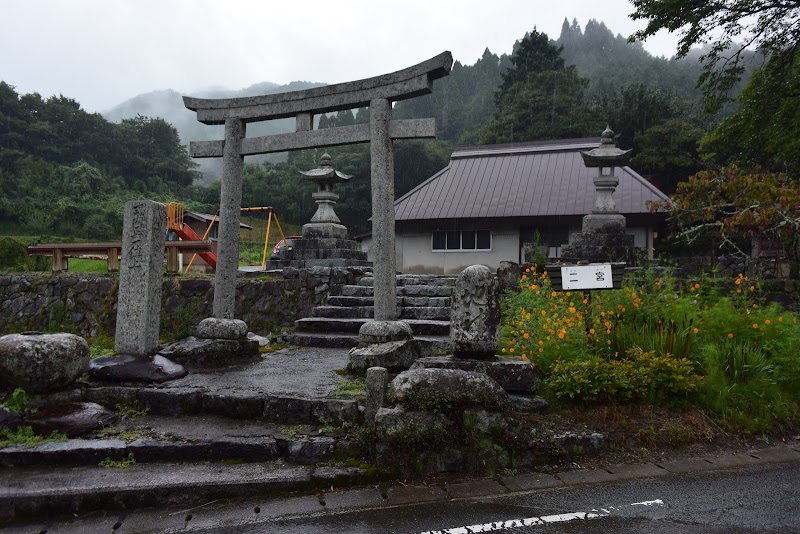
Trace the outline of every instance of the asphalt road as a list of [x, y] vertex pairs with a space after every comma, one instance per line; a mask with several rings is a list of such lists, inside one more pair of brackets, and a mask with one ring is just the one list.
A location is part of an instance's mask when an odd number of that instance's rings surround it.
[[235, 532], [258, 533], [462, 533], [483, 532], [538, 533], [713, 533], [800, 532], [800, 464], [793, 463], [743, 468], [734, 471], [697, 473], [500, 496], [358, 511], [345, 513], [294, 517], [244, 525], [204, 528], [193, 531], [210, 533]]

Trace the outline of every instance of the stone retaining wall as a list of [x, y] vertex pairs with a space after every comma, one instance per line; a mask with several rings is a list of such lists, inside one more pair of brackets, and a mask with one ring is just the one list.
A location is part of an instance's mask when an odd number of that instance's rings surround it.
[[[114, 335], [119, 277], [114, 274], [68, 273], [54, 276], [41, 273], [13, 273], [0, 275], [0, 335], [27, 330], [64, 331], [90, 337]], [[353, 284], [363, 273], [358, 269], [316, 267], [309, 269], [287, 268], [281, 273], [238, 278], [235, 316], [247, 322], [250, 330], [263, 335], [291, 325], [295, 319], [311, 315], [311, 308], [323, 304], [331, 290], [345, 284]], [[162, 297], [160, 334], [163, 339], [170, 340], [192, 335], [198, 322], [211, 315], [213, 299], [213, 277], [187, 277], [165, 276]]]

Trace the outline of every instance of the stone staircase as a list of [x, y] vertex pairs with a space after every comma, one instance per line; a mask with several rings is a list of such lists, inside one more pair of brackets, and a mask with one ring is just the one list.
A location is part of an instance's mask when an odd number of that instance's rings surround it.
[[[373, 277], [368, 276], [360, 279], [356, 285], [343, 285], [336, 293], [329, 296], [326, 305], [315, 307], [312, 311], [312, 316], [295, 321], [296, 331], [282, 336], [283, 341], [292, 345], [328, 347], [353, 347], [359, 344], [358, 331], [363, 324], [374, 317]], [[409, 323], [416, 338], [431, 340], [443, 349], [449, 341], [450, 324], [450, 305], [455, 276], [397, 274], [397, 305], [399, 309], [399, 318]]]

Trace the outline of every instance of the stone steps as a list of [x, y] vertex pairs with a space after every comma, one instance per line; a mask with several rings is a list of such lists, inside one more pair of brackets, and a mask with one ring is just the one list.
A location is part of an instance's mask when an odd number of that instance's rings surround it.
[[[253, 496], [266, 497], [357, 484], [364, 478], [364, 470], [352, 467], [285, 466], [280, 462], [265, 462], [242, 464], [221, 462], [138, 464], [126, 469], [110, 469], [97, 466], [61, 467], [57, 466], [17, 468], [0, 473], [0, 509], [4, 513], [0, 521], [35, 521], [36, 528], [29, 527], [24, 532], [114, 532], [118, 525], [123, 525], [120, 532], [159, 532], [184, 530], [192, 517], [191, 509], [154, 516], [147, 513], [147, 508], [177, 505], [187, 508], [199, 505], [205, 506], [218, 500]], [[83, 529], [82, 522], [88, 519], [75, 518], [75, 525], [63, 524], [51, 530], [52, 518], [82, 514], [96, 511], [107, 511], [95, 513], [95, 517], [111, 514], [113, 518], [101, 530], [96, 524]], [[313, 497], [297, 497], [318, 503], [318, 498]]]
[[[407, 308], [412, 307], [450, 307], [451, 301], [451, 297], [408, 297], [398, 296], [396, 301], [398, 306]], [[327, 305], [332, 306], [350, 307], [355, 306], [374, 306], [374, 300], [372, 296], [349, 296], [333, 295], [327, 298]]]
[[[337, 347], [353, 347], [359, 344], [357, 333], [363, 324], [374, 317], [374, 277], [364, 275], [356, 284], [340, 286], [336, 293], [329, 296], [325, 305], [315, 307], [312, 311], [312, 316], [295, 321], [296, 332], [284, 334], [281, 339], [292, 345]], [[415, 336], [434, 336], [449, 337], [451, 295], [457, 277], [432, 275], [401, 275], [396, 276], [396, 301], [400, 319], [409, 323]], [[445, 351], [449, 346], [449, 342], [440, 344]]]
[[[452, 287], [441, 285], [410, 285], [406, 286], [397, 286], [396, 293], [398, 297], [450, 297], [452, 293]], [[374, 288], [370, 285], [347, 285], [342, 287], [341, 292], [341, 296], [364, 297], [374, 297]]]
[[278, 461], [298, 465], [310, 465], [338, 458], [358, 457], [358, 451], [353, 438], [331, 421], [321, 433], [321, 425], [282, 425], [253, 421], [238, 421], [219, 416], [185, 416], [179, 417], [146, 415], [120, 421], [108, 430], [74, 439], [44, 443], [33, 447], [23, 445], [0, 448], [0, 467], [9, 467], [97, 465], [104, 460], [123, 461], [133, 454], [136, 464], [180, 461], [185, 462], [228, 461], [255, 463], [270, 461]]
[[[358, 346], [361, 342], [357, 332], [350, 333], [340, 332], [329, 333], [323, 332], [295, 332], [282, 335], [280, 339], [281, 342], [296, 346], [305, 346], [339, 348], [350, 348]], [[436, 351], [450, 352], [451, 346], [449, 335], [437, 335], [429, 334], [427, 335], [415, 335], [416, 339], [432, 343]]]
[[[416, 286], [420, 285], [425, 286], [438, 286], [453, 287], [457, 277], [453, 276], [429, 275], [420, 275], [400, 274], [396, 276], [396, 286], [401, 287]], [[371, 276], [366, 276], [359, 279], [357, 283], [358, 286], [372, 287], [375, 279]]]
[[[312, 311], [312, 316], [322, 318], [363, 318], [370, 319], [374, 317], [374, 306], [356, 306], [346, 307], [344, 306], [316, 306]], [[446, 307], [412, 307], [400, 309], [400, 319], [425, 319], [445, 321], [450, 321], [450, 306]]]
[[[297, 320], [295, 324], [298, 330], [306, 332], [351, 333], [357, 333], [363, 324], [369, 320], [365, 318], [334, 318], [313, 317]], [[415, 335], [419, 334], [424, 335], [449, 335], [450, 325], [450, 320], [438, 320], [404, 319], [411, 327], [412, 331]]]

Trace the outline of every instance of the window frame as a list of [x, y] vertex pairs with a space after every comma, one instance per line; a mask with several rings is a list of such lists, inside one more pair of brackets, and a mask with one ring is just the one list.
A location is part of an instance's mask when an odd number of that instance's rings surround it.
[[[491, 252], [493, 249], [493, 237], [491, 229], [482, 228], [480, 229], [450, 230], [433, 230], [431, 236], [431, 252], [438, 253], [460, 253]], [[472, 233], [474, 246], [473, 248], [463, 248], [463, 239], [464, 233]], [[480, 240], [479, 235], [484, 232], [489, 235], [489, 248], [478, 248], [478, 244]], [[459, 241], [458, 248], [450, 248], [448, 236], [457, 233]], [[439, 241], [442, 241], [441, 237], [444, 237], [444, 248], [434, 248], [437, 241], [436, 236], [438, 233], [440, 237]]]

